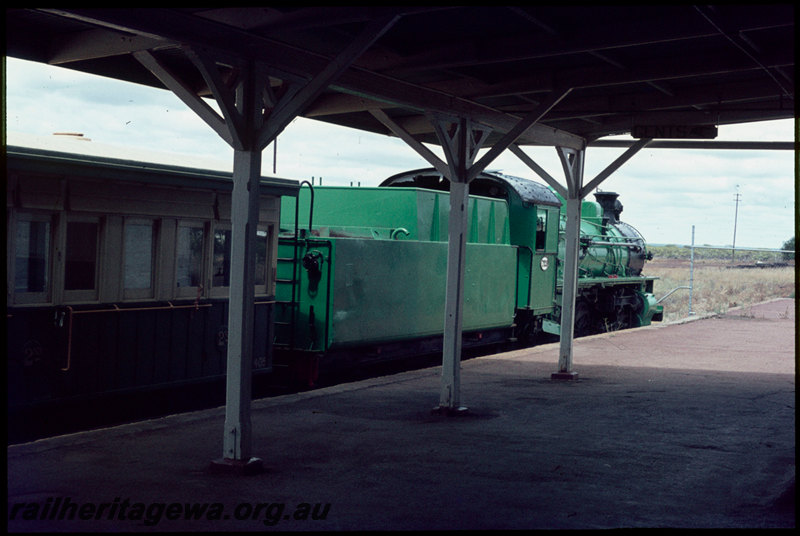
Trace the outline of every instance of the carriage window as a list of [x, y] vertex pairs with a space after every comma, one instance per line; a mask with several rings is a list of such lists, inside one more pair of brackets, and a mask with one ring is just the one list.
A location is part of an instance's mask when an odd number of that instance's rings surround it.
[[[217, 229], [214, 233], [214, 244], [212, 285], [215, 287], [230, 287], [231, 244], [231, 230], [227, 229]], [[259, 229], [257, 232], [255, 244], [255, 286], [264, 286], [266, 282], [267, 246], [267, 231]], [[260, 292], [264, 292], [263, 288]]]
[[126, 223], [124, 230], [124, 265], [123, 274], [125, 290], [140, 290], [152, 288], [154, 252], [154, 225], [152, 221], [132, 221]]
[[94, 222], [73, 221], [67, 223], [67, 231], [65, 257], [65, 290], [90, 290], [95, 289], [96, 283], [98, 223]]
[[538, 214], [536, 234], [535, 247], [537, 251], [545, 249], [546, 245], [547, 216], [546, 211]]
[[16, 228], [15, 247], [14, 287], [16, 292], [29, 293], [41, 293], [48, 291], [51, 258], [50, 257], [50, 240], [51, 226], [49, 221], [19, 221]]
[[268, 232], [265, 230], [257, 230], [255, 260], [255, 285], [262, 286], [266, 284], [266, 274], [268, 242]]
[[222, 286], [227, 287], [230, 283], [231, 234], [231, 230], [227, 230], [217, 229], [214, 234], [213, 274], [212, 284], [215, 288]]
[[202, 280], [203, 248], [205, 236], [204, 228], [201, 224], [196, 226], [179, 226], [178, 230], [176, 252], [176, 282], [178, 287], [196, 287], [202, 285]]

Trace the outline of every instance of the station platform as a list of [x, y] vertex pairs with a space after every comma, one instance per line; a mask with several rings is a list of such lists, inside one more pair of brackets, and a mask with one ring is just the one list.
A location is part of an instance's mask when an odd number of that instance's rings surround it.
[[9, 446], [8, 450], [8, 531], [252, 531], [687, 528], [791, 528], [795, 526], [795, 301], [786, 298], [712, 317], [578, 339], [574, 346], [574, 380], [551, 380], [557, 368], [558, 344], [553, 344], [463, 361], [461, 371], [463, 414], [446, 417], [430, 412], [439, 400], [440, 368], [436, 367], [252, 402], [253, 455], [262, 459], [265, 471], [252, 475], [212, 472], [211, 461], [221, 457], [224, 407]]

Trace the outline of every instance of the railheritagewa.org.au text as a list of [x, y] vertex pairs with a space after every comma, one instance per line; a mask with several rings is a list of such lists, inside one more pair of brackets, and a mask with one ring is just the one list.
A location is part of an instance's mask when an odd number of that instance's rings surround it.
[[228, 520], [253, 521], [268, 526], [274, 526], [283, 521], [325, 521], [330, 513], [331, 503], [312, 503], [302, 502], [294, 505], [278, 502], [241, 502], [231, 508], [222, 503], [135, 501], [129, 498], [115, 497], [113, 501], [96, 503], [74, 501], [69, 497], [51, 497], [43, 501], [33, 502], [19, 502], [8, 505], [9, 521], [17, 523], [28, 521], [33, 522], [68, 522], [78, 520], [115, 521], [153, 526], [163, 523], [179, 521], [217, 521]]

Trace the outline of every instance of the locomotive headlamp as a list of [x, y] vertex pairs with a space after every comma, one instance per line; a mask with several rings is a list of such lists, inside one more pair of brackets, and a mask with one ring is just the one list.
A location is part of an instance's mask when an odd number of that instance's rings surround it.
[[541, 258], [540, 263], [540, 267], [542, 271], [546, 271], [548, 269], [549, 263], [549, 257], [545, 256]]

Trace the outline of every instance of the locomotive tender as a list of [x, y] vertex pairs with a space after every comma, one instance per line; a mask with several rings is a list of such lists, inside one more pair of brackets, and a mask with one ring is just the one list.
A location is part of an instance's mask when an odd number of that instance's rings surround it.
[[[360, 362], [386, 359], [397, 354], [441, 351], [448, 238], [449, 182], [432, 168], [394, 175], [375, 188], [319, 187], [301, 190], [297, 199], [282, 199], [276, 295], [275, 361], [305, 363], [307, 379], [312, 383], [320, 367], [341, 367], [345, 359]], [[463, 323], [464, 347], [515, 342], [530, 346], [548, 334], [559, 335], [563, 249], [564, 201], [548, 187], [528, 180], [485, 171], [470, 183], [469, 232], [466, 249]], [[649, 257], [644, 239], [633, 227], [618, 220], [622, 207], [614, 193], [602, 192], [596, 201], [582, 203], [581, 242], [576, 324], [576, 336], [647, 325], [663, 315], [652, 293], [654, 278], [641, 275], [644, 264]]]
[[[225, 375], [230, 247], [230, 174], [14, 147], [7, 148], [7, 331], [8, 402], [11, 409], [218, 379]], [[285, 367], [298, 379], [312, 384], [321, 371], [404, 356], [441, 351], [448, 234], [448, 181], [432, 170], [416, 170], [391, 177], [375, 188], [329, 187], [301, 188], [295, 180], [262, 178], [255, 294], [254, 375]], [[563, 200], [544, 185], [496, 173], [484, 173], [472, 181], [464, 295], [464, 347], [513, 343], [530, 345], [559, 330], [563, 212]], [[662, 316], [652, 294], [653, 279], [640, 274], [648, 256], [643, 238], [631, 227], [617, 220], [621, 207], [613, 194], [604, 194], [599, 202], [583, 203], [580, 276], [576, 318], [576, 335], [646, 325]]]

